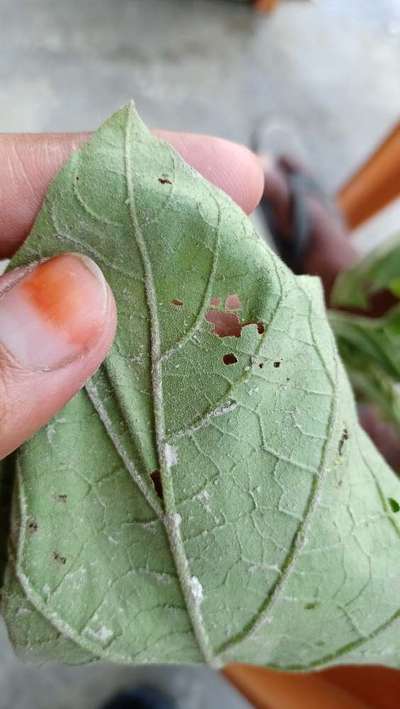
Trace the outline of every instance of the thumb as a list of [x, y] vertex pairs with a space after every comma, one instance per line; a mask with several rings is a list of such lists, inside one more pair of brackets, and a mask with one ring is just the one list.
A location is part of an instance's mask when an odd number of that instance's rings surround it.
[[5, 274], [0, 279], [0, 459], [16, 448], [49, 420], [82, 386], [97, 368], [107, 353], [115, 333], [116, 313], [113, 295], [100, 270], [90, 259], [77, 254], [66, 254]]

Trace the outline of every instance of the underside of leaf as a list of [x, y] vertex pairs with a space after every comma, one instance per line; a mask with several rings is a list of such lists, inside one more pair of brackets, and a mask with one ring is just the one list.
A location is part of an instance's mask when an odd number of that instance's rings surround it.
[[358, 426], [352, 393], [327, 322], [319, 281], [306, 277], [295, 277], [264, 244], [245, 215], [229, 198], [195, 173], [168, 145], [152, 137], [130, 104], [110, 118], [70, 160], [53, 182], [30, 236], [13, 261], [12, 268], [66, 251], [84, 252], [99, 264], [112, 288], [118, 305], [119, 326], [113, 350], [97, 374], [54, 420], [3, 465], [13, 483], [13, 501], [10, 505], [10, 483], [2, 486], [8, 548], [1, 604], [17, 652], [78, 663], [102, 658], [125, 663], [206, 662], [218, 666], [234, 660], [291, 669], [305, 669], [337, 663], [378, 663], [400, 666], [399, 599], [400, 552], [399, 523], [400, 484]]

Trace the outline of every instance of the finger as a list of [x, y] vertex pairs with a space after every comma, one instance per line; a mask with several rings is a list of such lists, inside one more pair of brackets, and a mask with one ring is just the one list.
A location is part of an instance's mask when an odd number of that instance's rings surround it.
[[[0, 135], [0, 258], [10, 257], [21, 244], [29, 232], [51, 180], [68, 158], [72, 150], [89, 138], [89, 134], [63, 134], [13, 135]], [[219, 138], [190, 134], [184, 134], [156, 131], [157, 135], [167, 140], [182, 154], [183, 158], [208, 179], [227, 193], [248, 213], [254, 210], [260, 200], [263, 188], [263, 174], [258, 159], [245, 147]]]
[[41, 427], [77, 392], [98, 367], [109, 349], [115, 332], [116, 316], [113, 296], [99, 268], [88, 258], [75, 254], [65, 254], [24, 269], [18, 269], [0, 279], [0, 459], [12, 451]]

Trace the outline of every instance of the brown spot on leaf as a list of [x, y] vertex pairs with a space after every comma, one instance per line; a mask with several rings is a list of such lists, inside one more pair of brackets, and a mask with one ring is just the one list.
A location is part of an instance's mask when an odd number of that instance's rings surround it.
[[171, 304], [176, 306], [179, 307], [183, 306], [184, 302], [180, 299], [176, 298], [174, 298], [171, 300]]
[[257, 330], [260, 335], [265, 333], [265, 326], [263, 322], [262, 321], [258, 321], [257, 324]]
[[59, 552], [55, 551], [53, 551], [53, 559], [63, 565], [67, 564], [66, 563], [66, 557], [62, 556]]
[[212, 297], [210, 301], [210, 305], [213, 307], [219, 307], [221, 300], [219, 297]]
[[347, 429], [346, 426], [343, 430], [339, 443], [338, 450], [338, 452], [340, 456], [342, 455], [345, 442], [349, 439], [349, 434]]
[[275, 368], [279, 368], [281, 364], [281, 362], [279, 361], [275, 361], [273, 364], [273, 365]]
[[150, 475], [151, 478], [157, 495], [162, 501], [163, 499], [163, 491], [162, 486], [161, 475], [159, 470], [154, 470]]
[[172, 181], [167, 178], [160, 177], [158, 180], [161, 184], [168, 184], [172, 185]]
[[28, 529], [31, 533], [35, 533], [38, 529], [38, 525], [36, 521], [34, 520], [30, 520], [28, 524]]
[[236, 363], [237, 363], [238, 360], [234, 353], [228, 353], [223, 356], [223, 361], [225, 365], [232, 365]]

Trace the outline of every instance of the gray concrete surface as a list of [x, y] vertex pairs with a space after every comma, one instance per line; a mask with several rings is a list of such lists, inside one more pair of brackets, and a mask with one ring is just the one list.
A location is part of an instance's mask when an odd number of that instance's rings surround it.
[[140, 684], [159, 687], [166, 694], [175, 698], [178, 709], [248, 709], [249, 705], [217, 674], [205, 668], [197, 667], [152, 666], [133, 668], [102, 664], [87, 667], [73, 668], [60, 665], [51, 665], [44, 667], [36, 667], [22, 664], [15, 660], [8, 646], [4, 627], [0, 622], [0, 709], [99, 709], [104, 701], [117, 691]]
[[[298, 138], [311, 166], [327, 189], [333, 191], [361, 160], [398, 116], [400, 101], [400, 0], [322, 0], [315, 2], [287, 1], [271, 18], [256, 16], [246, 7], [236, 3], [186, 0], [84, 0], [0, 0], [0, 131], [57, 131], [90, 129], [132, 96], [149, 124], [171, 128], [209, 132], [246, 142], [259, 119], [285, 126]], [[106, 666], [73, 669], [60, 666], [40, 669], [22, 665], [14, 659], [2, 628], [0, 635], [0, 709], [92, 709], [115, 688], [143, 679], [156, 682], [176, 696], [182, 709], [242, 708], [244, 704], [210, 671], [199, 669], [132, 669]], [[360, 233], [359, 241], [365, 248], [400, 224], [399, 206], [394, 207]]]

